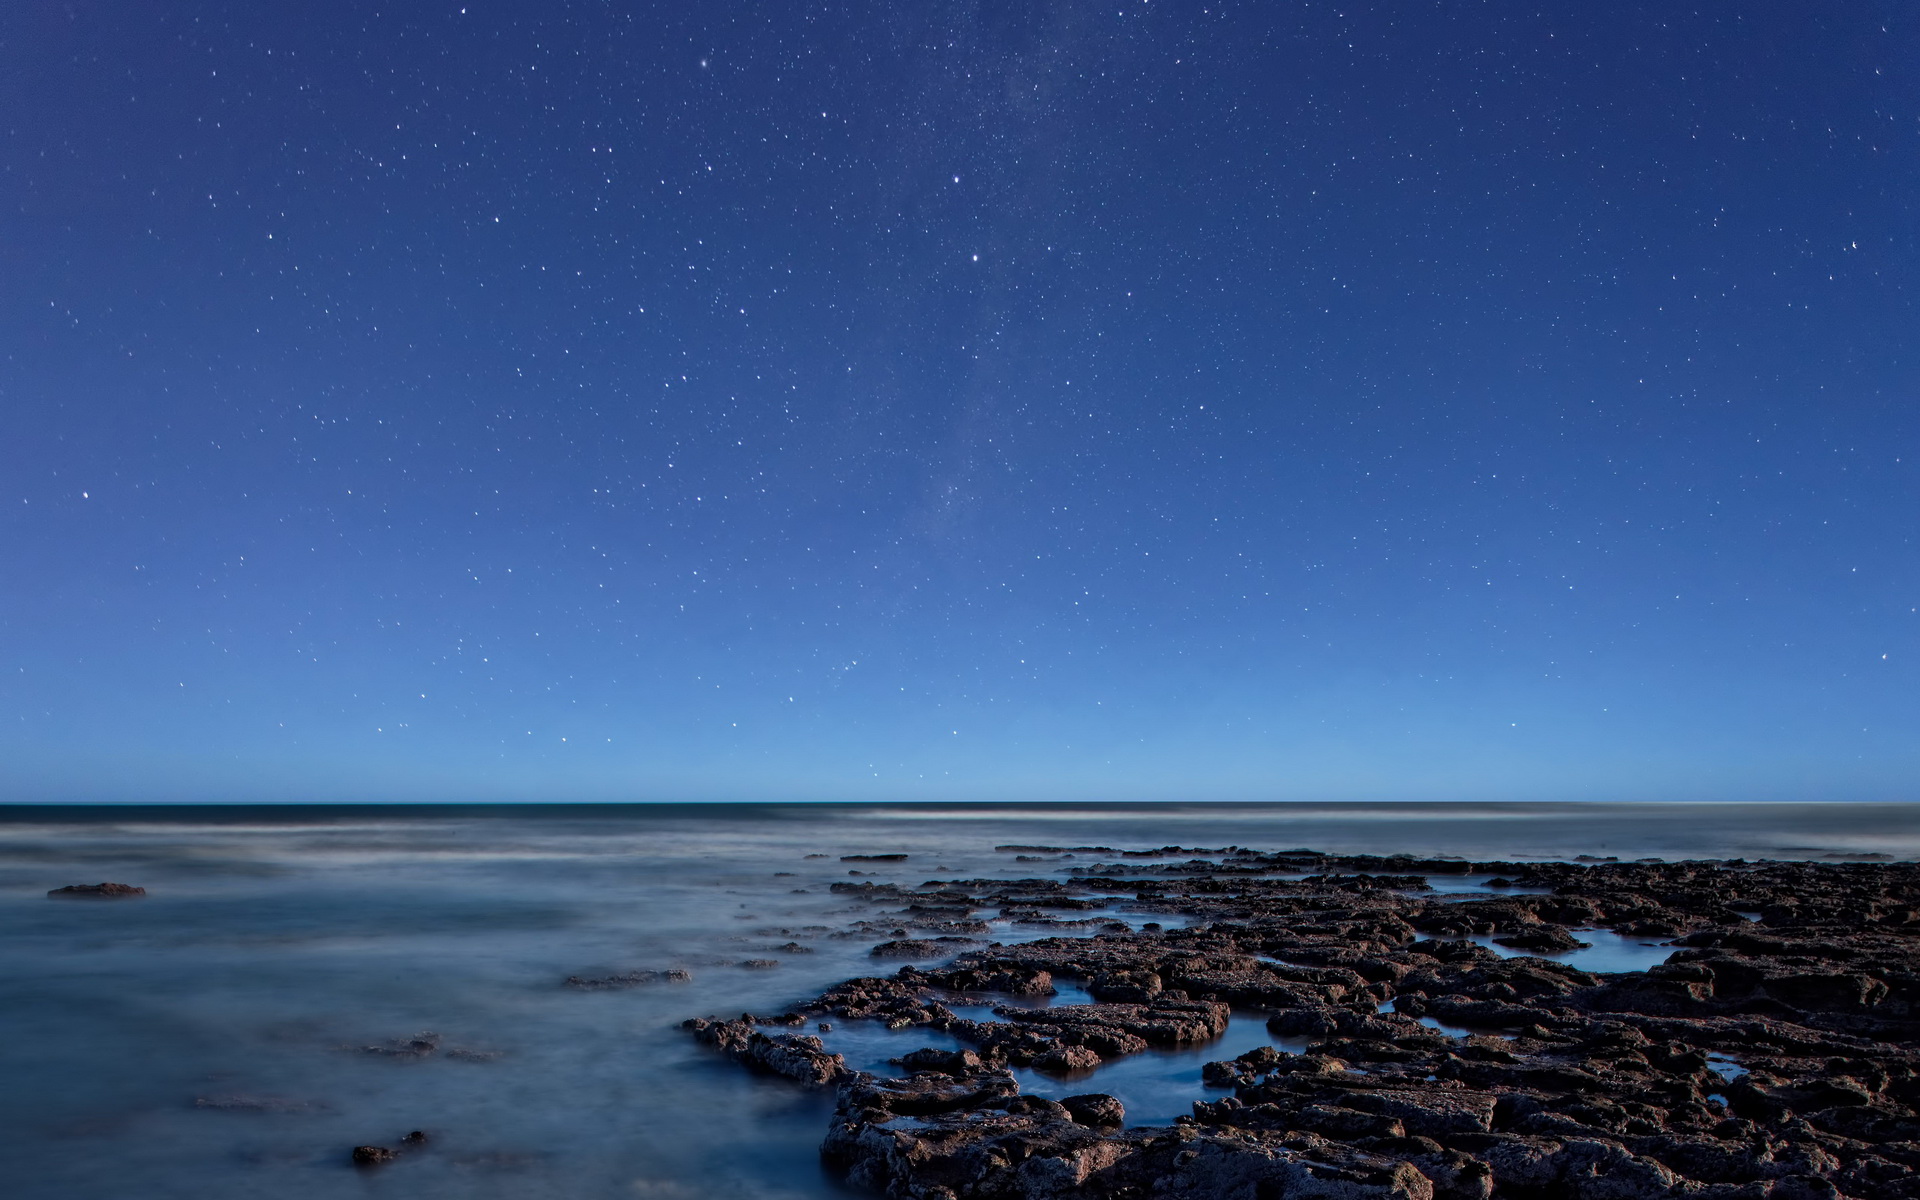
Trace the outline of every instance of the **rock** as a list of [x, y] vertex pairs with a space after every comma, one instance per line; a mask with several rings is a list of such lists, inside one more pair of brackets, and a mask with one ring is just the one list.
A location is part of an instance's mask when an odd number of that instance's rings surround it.
[[698, 1018], [683, 1023], [697, 1039], [722, 1051], [736, 1061], [816, 1087], [827, 1086], [851, 1077], [842, 1055], [826, 1052], [820, 1038], [806, 1035], [781, 1035], [770, 1037], [761, 1033], [745, 1020], [724, 1021]]
[[932, 941], [913, 939], [896, 939], [875, 946], [870, 952], [871, 957], [883, 959], [926, 959], [944, 957], [950, 950]]
[[382, 1165], [390, 1163], [399, 1157], [398, 1152], [390, 1148], [371, 1145], [355, 1146], [351, 1153], [351, 1160], [356, 1166], [365, 1167]]
[[[746, 1064], [839, 1092], [822, 1154], [857, 1184], [899, 1200], [1251, 1200], [1262, 1197], [1326, 1200], [1808, 1200], [1920, 1200], [1920, 865], [1909, 863], [1497, 863], [1232, 848], [1216, 862], [1168, 850], [1131, 855], [1107, 848], [1068, 879], [933, 880], [916, 889], [874, 882], [834, 886], [870, 916], [833, 936], [892, 938], [916, 956], [928, 947], [959, 955], [949, 963], [845, 981], [781, 1017], [689, 1022], [696, 1034]], [[1060, 1102], [1019, 1093], [1012, 1066], [1083, 1075], [1150, 1048], [1202, 1045], [1223, 1033], [1235, 1007], [1265, 1012], [1269, 1030], [1290, 1041], [1205, 1065], [1192, 1116], [1167, 1129], [1126, 1128], [1118, 1100], [1095, 1092]], [[968, 1048], [924, 1047], [892, 1060], [904, 1077], [884, 1080], [850, 1070], [817, 1039], [767, 1035], [759, 1026], [831, 1018], [937, 1031]], [[1504, 958], [1469, 939], [1489, 936], [1541, 955], [1574, 947], [1573, 929], [1608, 929], [1675, 942], [1672, 960], [1648, 971], [1595, 975], [1543, 958]], [[996, 909], [1005, 918], [1072, 935], [970, 950], [906, 932], [959, 926]], [[975, 993], [1052, 996], [1060, 978], [1084, 982], [1093, 1004], [1001, 1003], [979, 1021], [955, 1011]], [[1425, 875], [1495, 874], [1517, 886], [1481, 900], [1433, 897]], [[1182, 917], [1185, 926], [1137, 933], [1070, 916], [1116, 905]]]
[[903, 1066], [913, 1071], [939, 1072], [956, 1077], [966, 1077], [977, 1073], [983, 1069], [983, 1064], [978, 1054], [971, 1050], [949, 1051], [932, 1048], [924, 1048], [890, 1060], [893, 1065]]
[[63, 899], [126, 899], [146, 896], [144, 887], [108, 882], [95, 884], [69, 885], [47, 891], [48, 897]]
[[1072, 1120], [1079, 1124], [1097, 1128], [1119, 1128], [1124, 1124], [1125, 1110], [1121, 1100], [1104, 1093], [1089, 1093], [1062, 1098], [1060, 1103]]
[[1556, 925], [1541, 925], [1497, 936], [1492, 939], [1497, 945], [1543, 953], [1560, 953], [1588, 947], [1592, 944], [1578, 940], [1566, 930]]
[[[570, 976], [565, 981], [565, 986], [588, 991], [634, 988], [665, 982], [690, 982], [691, 973], [683, 969], [662, 970], [639, 970], [603, 977]], [[772, 963], [777, 960], [751, 960]]]
[[361, 1052], [371, 1055], [399, 1059], [418, 1059], [430, 1056], [438, 1049], [442, 1039], [439, 1034], [429, 1031], [424, 1031], [410, 1038], [395, 1039], [382, 1043], [357, 1047]]
[[1099, 1037], [1102, 1031], [1118, 1031], [1141, 1039], [1150, 1044], [1170, 1047], [1205, 1042], [1220, 1036], [1225, 1031], [1231, 1011], [1227, 1005], [1216, 1002], [1159, 999], [1150, 1004], [1092, 1004], [1033, 1009], [999, 1008], [995, 1014], [1017, 1023], [1032, 1026], [1049, 1026], [1073, 1031], [1085, 1037]]
[[1090, 1072], [1102, 1063], [1101, 1054], [1085, 1045], [1062, 1045], [1055, 1048], [1040, 1058], [1035, 1064], [1038, 1069], [1054, 1074], [1073, 1076]]
[[992, 992], [1020, 996], [1043, 996], [1056, 994], [1051, 972], [1024, 962], [993, 957], [985, 952], [964, 955], [948, 968], [931, 976], [938, 986], [957, 991], [976, 992]]

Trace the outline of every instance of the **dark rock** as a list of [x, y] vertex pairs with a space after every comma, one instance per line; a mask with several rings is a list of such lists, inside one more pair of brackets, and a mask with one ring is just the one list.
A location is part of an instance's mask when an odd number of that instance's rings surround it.
[[126, 899], [146, 896], [144, 887], [108, 882], [88, 885], [69, 885], [47, 891], [49, 898], [74, 899]]
[[1543, 953], [1560, 953], [1588, 947], [1591, 943], [1578, 940], [1562, 927], [1555, 925], [1541, 925], [1497, 936], [1492, 939], [1498, 945]]
[[410, 1038], [395, 1039], [382, 1043], [357, 1047], [361, 1052], [371, 1055], [399, 1059], [418, 1059], [430, 1056], [437, 1050], [442, 1039], [439, 1034], [429, 1031], [424, 1031]]
[[[1095, 848], [1102, 860], [1067, 879], [931, 881], [916, 890], [882, 882], [834, 885], [871, 917], [833, 936], [890, 937], [920, 951], [960, 946], [907, 936], [907, 930], [959, 929], [980, 911], [1076, 934], [966, 951], [945, 966], [903, 966], [891, 977], [847, 980], [782, 1017], [689, 1023], [697, 1034], [745, 1063], [840, 1091], [823, 1154], [855, 1183], [900, 1200], [1252, 1200], [1263, 1197], [1432, 1200], [1689, 1200], [1920, 1199], [1920, 866], [1910, 863], [1514, 863], [1244, 850], [1125, 852]], [[1304, 1054], [1267, 1046], [1201, 1068], [1211, 1094], [1171, 1129], [1128, 1129], [1097, 1093], [1060, 1102], [1019, 1094], [1010, 1066], [1084, 1075], [1154, 1046], [1192, 1046], [1220, 1036], [1234, 1007], [1265, 1013], [1275, 1035], [1309, 1040]], [[770, 1037], [756, 1026], [827, 1017], [941, 1031], [968, 1049], [923, 1048], [895, 1059], [901, 1080], [851, 1072], [815, 1038]], [[1596, 976], [1540, 957], [1504, 958], [1468, 939], [1488, 937], [1543, 955], [1573, 948], [1586, 927], [1674, 940], [1674, 958], [1653, 970]], [[962, 1019], [951, 1006], [976, 993], [1050, 996], [1057, 978], [1083, 981], [1095, 1003], [1038, 1007], [1003, 1002], [986, 1020]], [[1491, 874], [1531, 890], [1460, 901], [1429, 896], [1423, 875]], [[1080, 914], [1117, 904], [1184, 917], [1185, 927], [1133, 933]]]
[[1124, 1124], [1125, 1114], [1124, 1104], [1116, 1098], [1104, 1093], [1090, 1093], [1065, 1097], [1060, 1102], [1072, 1120], [1079, 1124], [1096, 1128], [1119, 1128]]
[[736, 1061], [813, 1086], [827, 1086], [851, 1077], [842, 1055], [827, 1053], [819, 1037], [803, 1035], [780, 1035], [772, 1037], [761, 1033], [745, 1020], [725, 1021], [697, 1018], [683, 1023], [697, 1039], [720, 1050]]
[[582, 990], [607, 990], [639, 987], [664, 982], [690, 982], [691, 973], [683, 969], [662, 970], [638, 970], [605, 977], [593, 977], [571, 976], [564, 982], [566, 986]]
[[913, 1071], [939, 1072], [956, 1077], [970, 1076], [983, 1069], [982, 1059], [972, 1050], [948, 1051], [932, 1048], [924, 1048], [891, 1060], [892, 1064], [905, 1067]]
[[874, 946], [870, 953], [871, 958], [925, 959], [942, 957], [951, 952], [948, 948], [932, 941], [911, 939], [897, 939]]
[[1039, 1069], [1054, 1074], [1071, 1076], [1089, 1073], [1101, 1063], [1101, 1054], [1085, 1045], [1059, 1045], [1037, 1060], [1034, 1065]]
[[393, 1161], [400, 1156], [397, 1151], [387, 1147], [368, 1145], [354, 1147], [351, 1153], [351, 1161], [357, 1166], [365, 1167], [383, 1165]]

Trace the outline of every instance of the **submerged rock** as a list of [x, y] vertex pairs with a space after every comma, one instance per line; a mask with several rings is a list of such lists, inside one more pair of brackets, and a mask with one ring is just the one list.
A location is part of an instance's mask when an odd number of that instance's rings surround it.
[[[604, 990], [634, 988], [665, 982], [689, 982], [693, 976], [683, 968], [662, 970], [639, 970], [603, 977], [570, 976], [565, 981], [565, 986], [583, 990]], [[757, 960], [769, 962], [774, 960]]]
[[195, 1097], [194, 1104], [195, 1108], [226, 1112], [277, 1114], [309, 1113], [319, 1111], [321, 1106], [309, 1101], [269, 1095], [226, 1094]]
[[429, 1031], [424, 1031], [409, 1038], [399, 1038], [376, 1044], [357, 1047], [360, 1052], [371, 1055], [399, 1059], [417, 1059], [431, 1056], [437, 1051], [442, 1040], [439, 1034]]
[[943, 957], [952, 952], [952, 948], [929, 940], [917, 939], [895, 939], [876, 945], [869, 953], [873, 958], [926, 959]]
[[354, 1165], [361, 1167], [375, 1167], [388, 1164], [396, 1160], [406, 1152], [419, 1150], [429, 1145], [429, 1135], [420, 1130], [414, 1130], [400, 1137], [398, 1149], [375, 1145], [354, 1146], [350, 1157]]

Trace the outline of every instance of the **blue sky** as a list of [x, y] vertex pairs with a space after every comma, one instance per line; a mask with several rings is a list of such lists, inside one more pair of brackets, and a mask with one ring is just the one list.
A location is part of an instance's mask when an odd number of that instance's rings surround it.
[[1914, 799], [1920, 775], [1920, 566], [1915, 553], [1916, 17], [1897, 6], [1220, 5], [1140, 3], [1017, 7], [594, 4], [23, 6], [0, 25], [0, 789], [2, 799]]

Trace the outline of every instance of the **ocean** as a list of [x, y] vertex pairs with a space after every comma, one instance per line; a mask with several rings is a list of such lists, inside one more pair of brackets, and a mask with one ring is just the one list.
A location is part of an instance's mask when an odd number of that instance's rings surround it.
[[[744, 1072], [695, 1045], [677, 1025], [688, 1016], [776, 1011], [845, 977], [893, 971], [867, 955], [880, 936], [835, 936], [869, 912], [830, 891], [833, 882], [1045, 876], [1073, 862], [1022, 863], [998, 845], [1249, 847], [1498, 859], [1647, 858], [1848, 859], [1920, 856], [1920, 804], [1711, 805], [1336, 804], [1238, 805], [700, 805], [432, 807], [0, 807], [0, 1160], [9, 1197], [106, 1200], [377, 1197], [741, 1197], [788, 1200], [848, 1195], [817, 1163], [832, 1098]], [[1129, 1069], [1132, 1087], [1177, 1092], [1206, 1058], [1237, 1053], [1255, 1032], [1238, 1031], [1231, 1048]], [[146, 898], [121, 901], [49, 900], [48, 889], [103, 880], [146, 887]], [[383, 1168], [355, 1168], [354, 1145], [393, 1145], [416, 1129], [427, 1144]], [[565, 981], [671, 969], [688, 975], [624, 989], [582, 990]], [[1041, 936], [999, 921], [991, 938]], [[850, 1055], [882, 1043], [848, 1030]], [[879, 853], [905, 860], [841, 861]]]

